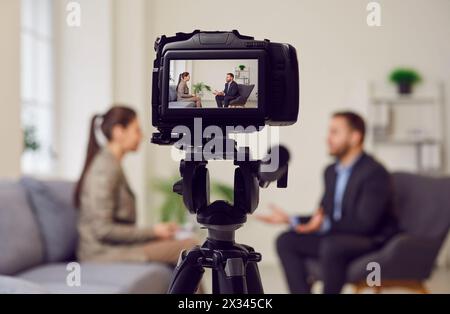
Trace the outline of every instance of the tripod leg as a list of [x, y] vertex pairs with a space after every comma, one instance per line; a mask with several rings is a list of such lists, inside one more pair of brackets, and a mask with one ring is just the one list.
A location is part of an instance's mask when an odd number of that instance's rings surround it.
[[212, 294], [220, 294], [219, 277], [218, 272], [217, 270], [213, 268], [212, 271]]
[[245, 274], [245, 267], [242, 258], [227, 258], [225, 265], [219, 265], [217, 271], [217, 275], [219, 290], [219, 294], [247, 294], [247, 284]]
[[187, 253], [187, 255], [185, 250], [180, 254], [180, 258], [178, 264], [175, 269], [168, 293], [171, 294], [194, 294], [196, 291], [204, 273], [204, 269], [199, 260], [202, 256], [200, 248], [196, 247]]
[[261, 261], [261, 254], [256, 252], [252, 247], [244, 244], [238, 244], [238, 246], [249, 253], [254, 259], [247, 261], [246, 270], [245, 269], [246, 275], [246, 280], [249, 294], [263, 294], [264, 292], [259, 271], [257, 262]]
[[258, 267], [257, 262], [251, 261], [247, 263], [246, 272], [246, 276], [248, 291], [249, 294], [264, 294], [263, 286], [262, 285], [259, 271]]

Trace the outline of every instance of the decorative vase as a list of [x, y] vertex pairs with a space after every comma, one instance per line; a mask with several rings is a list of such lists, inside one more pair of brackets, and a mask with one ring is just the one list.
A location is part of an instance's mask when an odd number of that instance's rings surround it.
[[399, 82], [397, 86], [398, 86], [398, 90], [399, 94], [403, 95], [407, 95], [412, 93], [412, 86], [411, 82]]

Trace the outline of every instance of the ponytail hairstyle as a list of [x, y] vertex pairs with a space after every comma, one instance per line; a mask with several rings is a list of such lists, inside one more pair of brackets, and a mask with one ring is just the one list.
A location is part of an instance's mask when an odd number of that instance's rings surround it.
[[88, 144], [86, 157], [83, 169], [80, 177], [76, 185], [74, 195], [74, 204], [78, 209], [81, 204], [81, 192], [85, 176], [94, 158], [101, 149], [105, 145], [112, 140], [112, 133], [114, 126], [120, 125], [118, 126], [126, 127], [137, 117], [136, 113], [133, 109], [123, 106], [114, 106], [103, 115], [99, 114], [94, 115], [91, 120]]
[[190, 75], [189, 72], [183, 72], [179, 75], [179, 79], [177, 85], [177, 91], [178, 89], [179, 85], [184, 78]]

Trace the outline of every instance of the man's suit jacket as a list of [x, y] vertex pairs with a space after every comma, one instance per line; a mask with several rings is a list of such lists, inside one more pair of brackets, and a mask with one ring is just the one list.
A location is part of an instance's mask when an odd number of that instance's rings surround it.
[[321, 205], [324, 210], [324, 213], [330, 217], [331, 223], [330, 233], [347, 233], [374, 237], [376, 241], [384, 242], [386, 240], [396, 232], [396, 225], [392, 210], [393, 204], [393, 187], [390, 175], [384, 167], [372, 157], [365, 153], [363, 153], [354, 165], [343, 196], [342, 205], [342, 216], [340, 220], [333, 221], [334, 197], [337, 174], [335, 169], [336, 163], [327, 167], [324, 174], [325, 184], [325, 191], [321, 201]]
[[238, 97], [239, 95], [238, 84], [234, 81], [232, 81], [229, 85], [229, 89], [228, 87], [228, 83], [225, 84], [224, 91], [225, 96], [234, 97]]

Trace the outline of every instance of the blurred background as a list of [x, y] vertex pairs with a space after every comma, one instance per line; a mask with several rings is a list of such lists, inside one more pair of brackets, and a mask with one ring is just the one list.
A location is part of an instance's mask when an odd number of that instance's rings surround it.
[[[390, 171], [404, 171], [435, 176], [447, 176], [450, 170], [449, 131], [450, 115], [448, 93], [450, 86], [450, 0], [414, 0], [380, 1], [381, 26], [368, 26], [367, 1], [349, 0], [344, 3], [337, 0], [289, 0], [276, 2], [263, 0], [236, 1], [120, 0], [1, 0], [0, 5], [0, 137], [1, 141], [0, 178], [16, 179], [28, 175], [43, 179], [62, 179], [72, 181], [78, 179], [85, 156], [90, 118], [95, 114], [105, 112], [112, 103], [126, 103], [138, 111], [146, 138], [139, 152], [128, 158], [124, 164], [128, 179], [138, 199], [139, 223], [145, 225], [168, 219], [188, 220], [178, 199], [167, 191], [177, 176], [178, 162], [171, 158], [171, 147], [150, 145], [151, 125], [150, 97], [154, 39], [159, 35], [200, 30], [238, 30], [243, 34], [292, 44], [298, 50], [301, 84], [300, 121], [295, 125], [274, 130], [291, 150], [292, 160], [288, 189], [269, 188], [261, 191], [259, 211], [266, 211], [269, 203], [275, 203], [293, 214], [309, 214], [315, 209], [322, 191], [322, 171], [331, 160], [327, 154], [325, 139], [330, 115], [336, 110], [351, 109], [363, 115], [370, 126], [366, 148], [380, 159]], [[287, 292], [274, 246], [275, 237], [284, 229], [261, 224], [250, 217], [248, 223], [236, 233], [238, 241], [251, 245], [263, 254], [262, 276], [267, 292]], [[442, 249], [429, 285], [432, 292], [450, 292], [450, 254], [448, 242]], [[216, 183], [214, 197], [226, 197], [232, 182], [232, 162], [212, 162], [209, 167], [212, 180]], [[70, 3], [78, 4], [81, 9], [80, 26], [68, 24]], [[412, 87], [402, 85], [406, 80]]]

